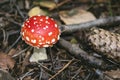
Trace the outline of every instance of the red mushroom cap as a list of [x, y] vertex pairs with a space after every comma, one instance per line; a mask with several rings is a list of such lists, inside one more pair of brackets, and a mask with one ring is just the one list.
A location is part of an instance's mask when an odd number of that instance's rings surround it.
[[24, 39], [26, 43], [34, 47], [38, 47], [39, 48], [43, 47], [47, 47], [51, 46], [56, 43], [59, 39], [60, 33], [60, 29], [59, 29], [57, 24], [56, 23], [53, 19], [48, 17], [49, 16], [37, 15], [38, 16], [33, 16], [26, 20], [22, 26], [21, 33], [23, 41]]

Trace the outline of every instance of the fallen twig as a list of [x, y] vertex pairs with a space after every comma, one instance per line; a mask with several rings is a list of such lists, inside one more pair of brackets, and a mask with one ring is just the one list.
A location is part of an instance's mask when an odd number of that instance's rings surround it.
[[50, 78], [48, 79], [51, 80], [59, 74], [64, 70], [73, 62], [74, 58], [71, 60], [61, 69], [54, 75]]
[[120, 16], [116, 16], [114, 17], [102, 18], [92, 21], [91, 21], [84, 23], [78, 24], [66, 25], [62, 25], [60, 26], [61, 32], [65, 32], [63, 33], [68, 32], [70, 32], [68, 33], [73, 32], [74, 32], [83, 28], [90, 28], [96, 26], [100, 26], [108, 24], [111, 24], [116, 22], [120, 22]]
[[[73, 55], [75, 58], [86, 61], [83, 64], [88, 64], [90, 65], [98, 68], [98, 67], [101, 68], [100, 66], [105, 65], [104, 61], [92, 56], [92, 55], [89, 55], [88, 53], [79, 48], [79, 46], [77, 46], [76, 44], [73, 45], [67, 41], [63, 39], [61, 39], [59, 41], [60, 46], [62, 46], [63, 48], [66, 49], [67, 51], [70, 52], [71, 55]], [[103, 67], [102, 68], [103, 68]]]

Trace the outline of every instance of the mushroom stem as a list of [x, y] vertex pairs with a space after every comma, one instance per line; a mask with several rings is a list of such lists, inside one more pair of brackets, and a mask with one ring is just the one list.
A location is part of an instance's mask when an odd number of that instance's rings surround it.
[[29, 61], [32, 62], [38, 62], [40, 60], [45, 60], [49, 57], [47, 57], [46, 49], [44, 48], [38, 48], [34, 47], [33, 53], [32, 56], [31, 56]]

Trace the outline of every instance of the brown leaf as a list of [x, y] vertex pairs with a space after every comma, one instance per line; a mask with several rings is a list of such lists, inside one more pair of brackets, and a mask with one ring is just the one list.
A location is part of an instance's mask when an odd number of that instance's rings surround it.
[[2, 52], [0, 52], [0, 68], [5, 69], [12, 69], [14, 67], [15, 61], [8, 55]]
[[29, 17], [31, 17], [37, 15], [46, 15], [46, 12], [41, 9], [37, 6], [35, 7], [33, 7], [28, 13]]
[[69, 11], [60, 11], [59, 15], [61, 20], [66, 24], [69, 24], [67, 25], [71, 24], [75, 24], [82, 23], [94, 20], [96, 19], [94, 15], [92, 13], [85, 10], [78, 8], [74, 8], [76, 9], [73, 9]]
[[51, 1], [47, 0], [49, 1], [42, 0], [44, 1], [40, 1], [39, 5], [40, 3], [40, 6], [45, 7], [51, 9], [55, 8], [56, 7], [57, 7], [56, 3], [53, 1]]
[[118, 70], [120, 69], [116, 70], [107, 71], [104, 73], [111, 77], [115, 79], [120, 79], [120, 70]]

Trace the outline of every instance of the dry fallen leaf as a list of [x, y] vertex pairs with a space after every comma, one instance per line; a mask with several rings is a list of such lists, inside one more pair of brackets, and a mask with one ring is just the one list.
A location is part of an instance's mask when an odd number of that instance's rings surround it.
[[36, 15], [46, 15], [46, 12], [41, 9], [37, 6], [37, 7], [32, 8], [28, 13], [29, 17]]
[[69, 24], [74, 24], [83, 23], [89, 21], [95, 20], [96, 19], [94, 15], [92, 13], [79, 8], [74, 8], [76, 9], [73, 9], [69, 11], [61, 11], [59, 14], [60, 18], [64, 23], [68, 25]]
[[119, 79], [120, 80], [120, 69], [115, 70], [107, 71], [106, 70], [105, 74], [113, 78], [118, 80]]
[[5, 69], [12, 69], [14, 67], [15, 61], [8, 55], [6, 53], [0, 52], [0, 68]]
[[39, 3], [41, 5], [39, 6], [45, 7], [51, 9], [55, 8], [56, 7], [57, 7], [56, 3], [53, 1], [46, 1], [44, 0]]

